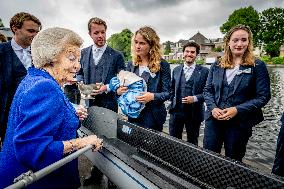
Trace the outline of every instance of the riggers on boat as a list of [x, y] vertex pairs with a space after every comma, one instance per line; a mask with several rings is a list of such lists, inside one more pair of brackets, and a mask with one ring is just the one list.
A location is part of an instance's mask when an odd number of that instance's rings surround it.
[[261, 172], [249, 166], [204, 149], [195, 146], [166, 134], [139, 127], [126, 121], [117, 114], [107, 109], [99, 107], [91, 107], [88, 111], [89, 116], [86, 120], [82, 122], [82, 126], [79, 130], [79, 135], [83, 136], [95, 133], [104, 140], [104, 149], [96, 153], [89, 151], [85, 154], [92, 162], [97, 167], [116, 185], [120, 188], [164, 188], [221, 188], [280, 188], [284, 188], [284, 182], [283, 178]]
[[82, 127], [77, 131], [80, 137], [93, 134], [94, 133], [104, 140], [104, 145], [102, 150], [94, 152], [91, 151], [91, 145], [74, 153], [46, 168], [35, 173], [25, 173], [18, 178], [18, 182], [8, 188], [23, 188], [41, 178], [45, 175], [65, 164], [75, 158], [84, 153], [93, 164], [98, 168], [116, 185], [121, 189], [153, 189], [160, 188], [164, 189], [207, 188], [229, 189], [238, 188], [242, 189], [247, 188], [251, 189], [280, 188], [284, 188], [284, 182], [283, 178], [261, 172], [249, 166], [195, 146], [181, 140], [172, 137], [166, 134], [142, 128], [132, 124], [126, 121], [116, 113], [110, 110], [99, 107], [92, 107], [88, 109], [88, 118], [82, 122]]

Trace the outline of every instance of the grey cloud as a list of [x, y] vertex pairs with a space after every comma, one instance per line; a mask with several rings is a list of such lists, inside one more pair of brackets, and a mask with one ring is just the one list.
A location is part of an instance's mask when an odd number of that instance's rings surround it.
[[127, 28], [133, 32], [140, 27], [146, 25], [152, 26], [157, 32], [163, 42], [167, 40], [176, 41], [180, 39], [187, 39], [199, 31], [209, 38], [218, 37], [223, 37], [218, 28], [228, 19], [230, 14], [232, 14], [234, 10], [252, 5], [256, 10], [260, 12], [270, 7], [284, 7], [284, 0], [245, 0], [241, 1], [229, 0], [142, 0], [63, 0], [60, 1], [56, 0], [43, 1], [33, 0], [5, 0], [5, 4], [1, 2], [0, 10], [1, 14], [0, 16], [6, 26], [11, 16], [20, 11], [26, 11], [31, 13], [40, 18], [44, 27], [45, 25], [52, 26], [65, 26], [77, 31], [81, 34], [85, 36], [85, 40], [89, 40], [89, 36], [87, 36], [87, 25], [88, 19], [95, 16], [104, 19], [108, 25], [108, 36], [114, 33], [121, 32], [122, 29]]
[[181, 4], [185, 2], [188, 2], [189, 0], [150, 0], [132, 0], [134, 1], [128, 0], [119, 0], [119, 1], [125, 9], [126, 10], [132, 12], [147, 12], [159, 9], [163, 9], [171, 7], [174, 7]]
[[[27, 12], [34, 15], [35, 16], [40, 19], [44, 27], [44, 25], [45, 19], [49, 17], [55, 17], [55, 18], [60, 15], [59, 10], [58, 4], [54, 0], [48, 1], [28, 0], [30, 1], [15, 0], [11, 0], [13, 1], [5, 1], [5, 3], [1, 2], [0, 11], [2, 20], [4, 23], [5, 27], [9, 27], [9, 24], [10, 18], [19, 12]], [[40, 7], [45, 7], [42, 9], [38, 8]]]

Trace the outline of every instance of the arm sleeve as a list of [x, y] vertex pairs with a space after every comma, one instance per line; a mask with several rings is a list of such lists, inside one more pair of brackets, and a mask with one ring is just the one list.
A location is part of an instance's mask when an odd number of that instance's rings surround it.
[[213, 64], [210, 69], [209, 72], [203, 94], [204, 96], [204, 100], [206, 104], [208, 111], [210, 112], [215, 108], [218, 106], [215, 104], [215, 98], [214, 96], [215, 92], [213, 84], [213, 70], [215, 66], [215, 64]]
[[270, 80], [269, 76], [268, 71], [264, 62], [260, 61], [257, 61], [254, 71], [255, 83], [255, 89], [253, 89], [257, 92], [255, 94], [255, 98], [254, 98], [243, 103], [237, 106], [236, 107], [240, 116], [245, 115], [246, 113], [260, 109], [267, 104], [271, 97], [270, 88]]
[[175, 78], [174, 80], [175, 68], [173, 71], [170, 87], [170, 101], [173, 101], [175, 94]]
[[117, 72], [118, 74], [121, 70], [125, 70], [125, 64], [123, 56], [120, 52], [117, 57]]
[[48, 82], [40, 83], [24, 94], [19, 107], [21, 122], [15, 127], [14, 146], [16, 157], [19, 161], [28, 167], [30, 167], [35, 170], [38, 170], [59, 160], [63, 157], [63, 142], [54, 140], [54, 136], [63, 121], [64, 113], [61, 107], [64, 106], [64, 101], [55, 85]]
[[161, 85], [161, 89], [162, 89], [160, 93], [154, 93], [154, 100], [163, 102], [167, 100], [169, 100], [170, 96], [170, 88], [171, 76], [171, 72], [169, 63], [165, 62], [161, 63], [161, 80], [160, 80], [162, 87]]
[[200, 83], [198, 83], [199, 87], [200, 87], [202, 92], [200, 94], [196, 94], [194, 97], [194, 102], [203, 103], [204, 101], [204, 89], [206, 85], [206, 81], [208, 77], [209, 69], [207, 68], [203, 68], [204, 70], [204, 75], [203, 73], [200, 81]]

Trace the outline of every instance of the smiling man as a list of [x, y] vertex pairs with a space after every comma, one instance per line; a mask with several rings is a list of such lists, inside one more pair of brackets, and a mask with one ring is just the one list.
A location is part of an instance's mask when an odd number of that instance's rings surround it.
[[16, 14], [11, 18], [10, 23], [10, 27], [14, 35], [11, 41], [4, 43], [0, 43], [0, 56], [1, 68], [0, 73], [1, 77], [0, 84], [0, 95], [1, 99], [0, 104], [0, 138], [4, 139], [6, 129], [10, 106], [16, 90], [18, 86], [22, 79], [26, 76], [28, 68], [32, 66], [32, 63], [30, 51], [30, 46], [34, 37], [38, 33], [41, 28], [41, 23], [38, 18], [28, 13], [21, 12]]
[[206, 68], [199, 65], [196, 65], [195, 60], [198, 54], [199, 54], [200, 48], [198, 44], [194, 42], [188, 42], [183, 48], [183, 52], [184, 64], [181, 65], [175, 68], [173, 71], [171, 86], [170, 99], [171, 103], [169, 109], [170, 116], [169, 125], [169, 129], [170, 135], [178, 138], [182, 140], [182, 136], [184, 125], [187, 133], [187, 141], [193, 144], [198, 145], [198, 140], [200, 125], [204, 118], [204, 103], [203, 90], [205, 86], [209, 70]]

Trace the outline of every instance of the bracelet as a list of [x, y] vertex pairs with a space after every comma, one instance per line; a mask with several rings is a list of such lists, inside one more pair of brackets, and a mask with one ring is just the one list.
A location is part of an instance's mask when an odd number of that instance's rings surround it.
[[74, 142], [68, 141], [71, 145], [71, 149], [70, 153], [74, 151], [75, 151], [75, 149], [73, 143]]

